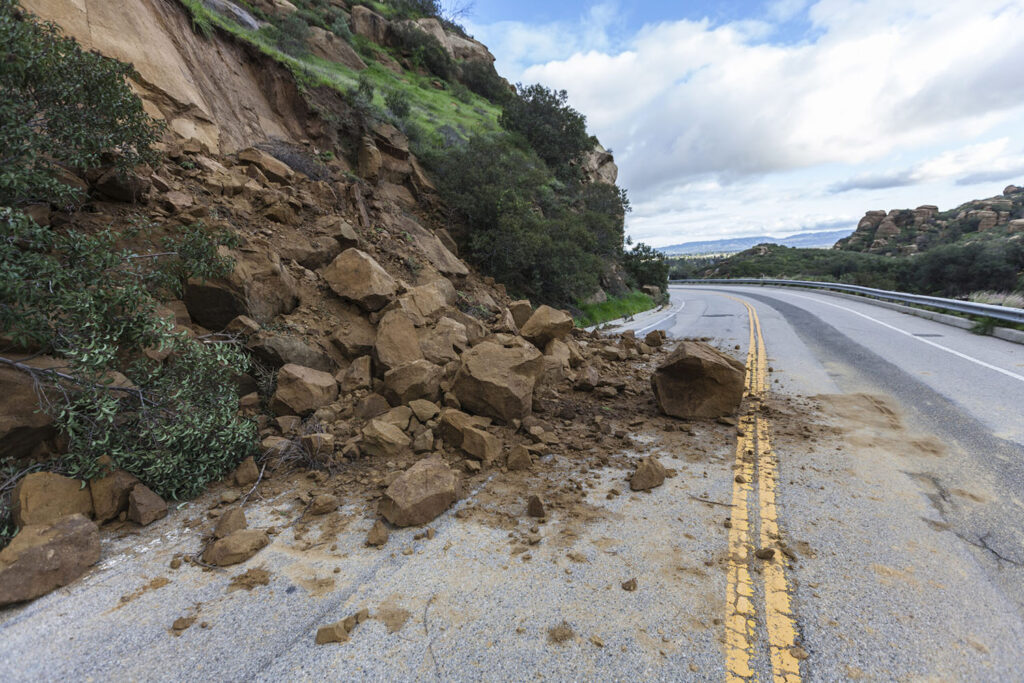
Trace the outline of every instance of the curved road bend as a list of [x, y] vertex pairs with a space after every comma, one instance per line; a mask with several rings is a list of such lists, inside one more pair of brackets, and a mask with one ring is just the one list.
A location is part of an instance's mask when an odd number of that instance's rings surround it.
[[[759, 317], [772, 370], [769, 391], [778, 396], [816, 396], [846, 441], [835, 449], [787, 454], [784, 445], [776, 444], [779, 466], [778, 517], [785, 534], [815, 549], [794, 577], [794, 610], [805, 648], [815, 654], [810, 678], [919, 676], [926, 672], [957, 678], [1005, 679], [1020, 676], [1020, 643], [1024, 637], [1024, 347], [846, 298], [813, 292], [763, 287], [671, 286], [672, 314], [641, 331], [664, 329], [673, 337], [711, 337], [717, 346], [748, 350], [748, 302]], [[820, 475], [809, 480], [798, 476], [812, 471]]]

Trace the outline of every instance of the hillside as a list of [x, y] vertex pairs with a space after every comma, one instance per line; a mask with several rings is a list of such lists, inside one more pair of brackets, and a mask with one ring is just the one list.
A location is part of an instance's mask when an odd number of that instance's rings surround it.
[[[612, 158], [586, 130], [584, 116], [567, 106], [565, 95], [534, 86], [514, 89], [495, 73], [488, 49], [436, 15], [434, 3], [256, 2], [141, 0], [127, 7], [99, 1], [26, 0], [25, 4], [0, 0], [0, 34], [17, 57], [3, 74], [0, 136], [13, 155], [0, 180], [0, 548], [27, 526], [56, 520], [29, 514], [34, 505], [103, 522], [148, 524], [168, 513], [167, 501], [190, 499], [249, 462], [231, 481], [253, 483], [252, 468], [286, 488], [306, 472], [346, 472], [375, 507], [383, 467], [395, 476], [421, 458], [481, 479], [518, 446], [529, 464], [534, 444], [558, 445], [549, 418], [581, 415], [581, 423], [642, 387], [625, 368], [657, 352], [634, 339], [606, 347], [574, 327], [568, 307], [580, 299], [629, 294], [644, 266], [623, 250], [623, 218], [628, 205]], [[70, 581], [15, 564], [29, 582], [0, 595], [0, 603], [25, 599]], [[71, 579], [96, 560], [75, 550], [69, 557]], [[96, 524], [73, 527], [93, 548]]]
[[854, 234], [841, 240], [830, 250], [793, 248], [771, 244], [763, 244], [710, 264], [674, 263], [673, 276], [789, 278], [834, 281], [918, 293], [957, 297], [975, 296], [996, 303], [1002, 299], [987, 292], [1024, 292], [1024, 190], [1011, 184], [1001, 196], [968, 202], [952, 210], [940, 212], [935, 206], [922, 206], [914, 210], [868, 211]]
[[827, 248], [832, 246], [836, 240], [850, 235], [848, 230], [829, 231], [800, 233], [781, 238], [765, 235], [750, 237], [686, 242], [657, 249], [668, 256], [684, 255], [727, 254], [740, 252], [760, 244], [774, 244], [791, 247], [810, 248]]
[[838, 241], [834, 247], [839, 250], [891, 255], [911, 255], [966, 239], [1004, 237], [1024, 233], [1024, 188], [1011, 185], [1006, 187], [1001, 195], [967, 202], [951, 210], [941, 211], [935, 205], [925, 205], [912, 209], [894, 209], [887, 212], [878, 210], [868, 211], [858, 224], [856, 231], [848, 237]]

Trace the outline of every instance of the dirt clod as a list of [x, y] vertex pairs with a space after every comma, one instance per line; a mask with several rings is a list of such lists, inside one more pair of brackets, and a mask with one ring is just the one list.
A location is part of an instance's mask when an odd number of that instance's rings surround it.
[[626, 591], [631, 592], [636, 591], [638, 586], [637, 579], [635, 578], [631, 578], [621, 584], [622, 589]]
[[575, 633], [571, 626], [565, 621], [553, 627], [548, 630], [548, 642], [555, 644], [561, 644], [575, 637]]
[[756, 558], [763, 560], [771, 560], [774, 556], [776, 552], [774, 548], [760, 548], [754, 552]]

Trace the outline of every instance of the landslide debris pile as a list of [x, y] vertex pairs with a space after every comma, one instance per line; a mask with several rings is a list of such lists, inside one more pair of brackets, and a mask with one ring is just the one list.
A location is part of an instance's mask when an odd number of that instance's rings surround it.
[[[458, 257], [458, 247], [438, 219], [443, 206], [402, 131], [392, 123], [360, 116], [350, 103], [321, 89], [301, 93], [290, 73], [239, 44], [194, 36], [180, 8], [146, 0], [132, 13], [119, 14], [92, 2], [87, 13], [33, 1], [26, 5], [61, 21], [86, 44], [125, 58], [139, 57], [154, 45], [168, 60], [140, 58], [135, 83], [147, 106], [168, 123], [159, 161], [121, 174], [109, 168], [61, 168], [61, 179], [85, 198], [74, 210], [43, 201], [22, 207], [37, 225], [55, 231], [121, 235], [124, 248], [139, 250], [130, 237], [141, 222], [170, 237], [197, 227], [229, 236], [217, 253], [231, 265], [225, 276], [187, 279], [180, 298], [161, 302], [158, 313], [174, 331], [202, 344], [232, 344], [254, 360], [251, 370], [234, 378], [238, 415], [255, 423], [260, 442], [234, 472], [200, 533], [200, 550], [170, 563], [214, 567], [242, 563], [272, 543], [279, 528], [252, 528], [245, 508], [263, 493], [294, 489], [304, 508], [294, 524], [298, 540], [310, 518], [328, 518], [360, 490], [381, 518], [366, 541], [375, 546], [386, 544], [389, 527], [426, 524], [461, 498], [467, 485], [498, 469], [528, 473], [542, 456], [556, 452], [589, 454], [586, 467], [609, 463], [603, 450], [628, 445], [627, 423], [637, 426], [656, 411], [648, 390], [653, 364], [663, 353], [663, 334], [609, 339], [575, 329], [569, 313], [511, 298], [501, 284], [476, 272]], [[58, 464], [69, 443], [51, 414], [39, 409], [38, 375], [24, 371], [66, 367], [66, 360], [14, 343], [5, 332], [0, 381], [0, 456], [10, 508], [10, 527], [18, 533], [0, 553], [0, 606], [31, 599], [72, 582], [101, 558], [103, 532], [178, 521], [144, 473], [104, 456], [95, 461], [96, 476], [85, 482], [66, 476]], [[615, 181], [609, 154], [588, 156], [592, 181]], [[487, 55], [447, 37], [445, 44], [467, 61], [487, 61]], [[146, 361], [165, 366], [178, 360], [171, 349], [145, 348]], [[110, 383], [128, 392], [136, 389], [125, 374], [110, 372]], [[655, 486], [659, 468], [644, 464], [643, 487]], [[120, 41], [108, 28], [141, 19]], [[357, 5], [349, 17], [355, 30], [364, 13]], [[277, 1], [266, 12], [288, 11]]]

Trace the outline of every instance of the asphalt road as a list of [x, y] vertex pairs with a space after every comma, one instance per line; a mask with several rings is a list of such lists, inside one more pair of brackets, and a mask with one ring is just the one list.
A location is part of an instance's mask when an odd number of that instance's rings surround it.
[[[623, 469], [594, 467], [583, 473], [569, 458], [550, 456], [531, 475], [588, 489], [587, 504], [539, 525], [540, 543], [515, 549], [533, 523], [523, 509], [532, 483], [499, 472], [434, 523], [435, 538], [415, 538], [423, 529], [396, 530], [382, 551], [362, 545], [373, 516], [365, 501], [349, 500], [336, 521], [299, 538], [287, 527], [257, 557], [230, 571], [167, 568], [173, 555], [196, 551], [198, 532], [182, 528], [184, 518], [202, 519], [220, 491], [191, 502], [139, 534], [105, 539], [101, 564], [76, 584], [22, 606], [0, 610], [0, 679], [13, 681], [88, 680], [723, 680], [740, 671], [764, 680], [1021, 680], [1024, 618], [1024, 348], [865, 304], [820, 294], [758, 288], [672, 288], [672, 308], [639, 317], [629, 325], [644, 332], [661, 327], [675, 337], [703, 337], [749, 364], [758, 396], [737, 427], [696, 422], [689, 433], [664, 430], [665, 420], [637, 426], [629, 457], [653, 453], [679, 474], [651, 493], [605, 497], [611, 488], [626, 489]], [[246, 509], [251, 526], [281, 526], [302, 508], [290, 495], [282, 494]], [[366, 607], [378, 617], [358, 626], [348, 644], [315, 646], [316, 629]], [[231, 592], [231, 577], [258, 566], [269, 571], [269, 585]], [[787, 559], [755, 560], [752, 551], [770, 545], [785, 550]], [[565, 622], [573, 632], [564, 642], [551, 642], [549, 629]], [[170, 625], [182, 616], [196, 616], [194, 625], [175, 636]], [[628, 578], [637, 578], [637, 591], [621, 589]]]

